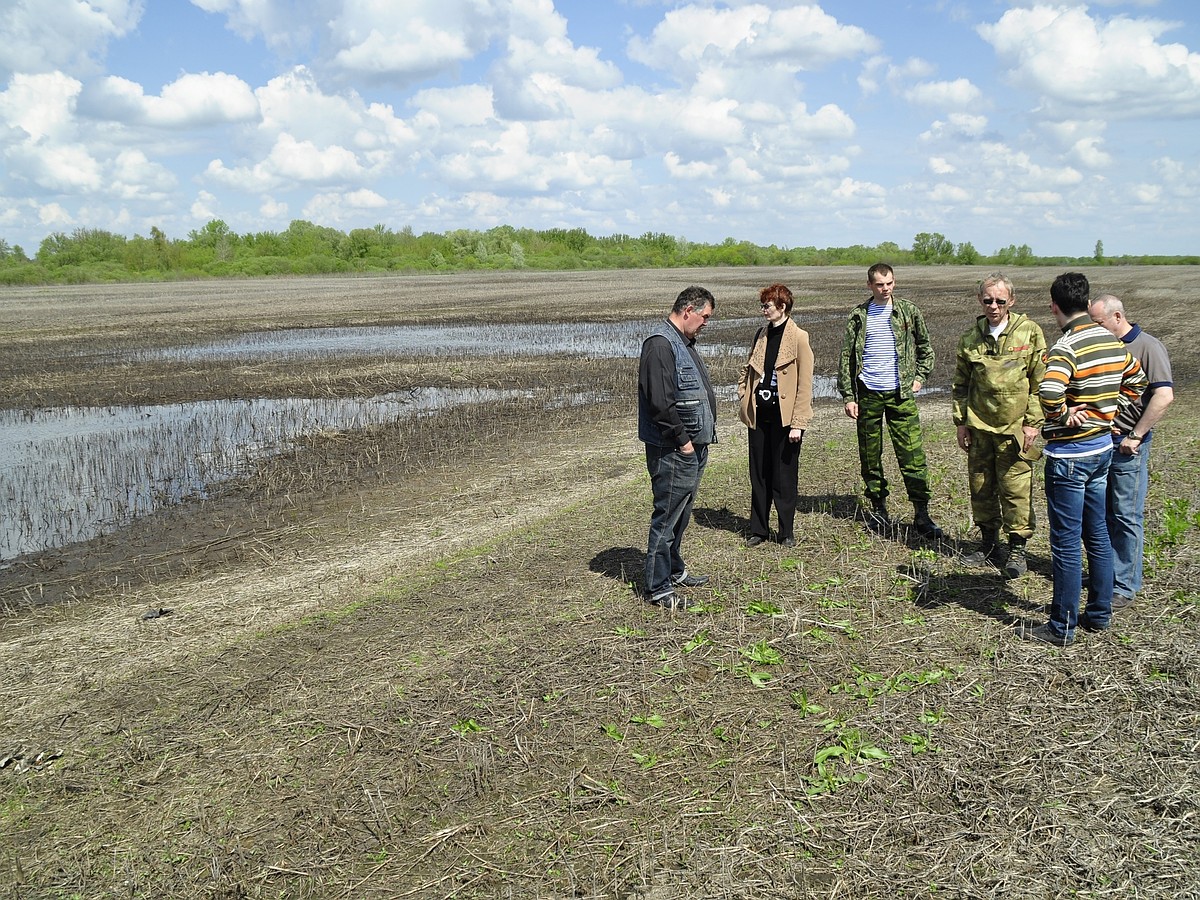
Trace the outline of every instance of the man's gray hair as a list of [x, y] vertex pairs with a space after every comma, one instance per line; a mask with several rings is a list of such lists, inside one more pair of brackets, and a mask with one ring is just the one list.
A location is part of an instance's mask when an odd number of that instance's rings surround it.
[[1125, 313], [1123, 302], [1115, 295], [1105, 293], [1091, 301], [1091, 306], [1102, 305], [1106, 316], [1118, 312], [1124, 315]]
[[990, 287], [997, 284], [1003, 285], [1007, 291], [1008, 297], [1010, 303], [1015, 300], [1015, 289], [1010, 279], [1004, 273], [996, 272], [985, 277], [979, 284], [977, 292], [977, 298], [981, 298], [986, 290]]

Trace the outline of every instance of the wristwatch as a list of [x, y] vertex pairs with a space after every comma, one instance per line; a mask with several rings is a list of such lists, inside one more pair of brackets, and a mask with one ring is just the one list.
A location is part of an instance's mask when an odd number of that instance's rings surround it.
[[1130, 432], [1127, 436], [1127, 438], [1138, 442], [1143, 442], [1143, 436], [1141, 435], [1135, 430]]

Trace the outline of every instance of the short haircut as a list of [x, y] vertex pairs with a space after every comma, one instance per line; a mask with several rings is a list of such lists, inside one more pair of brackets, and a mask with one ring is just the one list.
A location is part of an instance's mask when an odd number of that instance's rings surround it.
[[676, 299], [672, 309], [672, 313], [682, 313], [689, 305], [698, 310], [702, 310], [707, 306], [715, 310], [716, 302], [714, 297], [707, 289], [697, 286], [689, 286], [682, 291]]
[[1123, 316], [1125, 313], [1123, 303], [1119, 298], [1114, 295], [1105, 293], [1101, 295], [1090, 302], [1089, 307], [1097, 305], [1102, 306], [1105, 315], [1109, 316], [1119, 311]]
[[891, 265], [881, 262], [873, 265], [868, 269], [867, 278], [868, 283], [872, 282], [877, 274], [885, 275], [894, 275], [894, 271]]
[[1060, 311], [1065, 314], [1072, 315], [1088, 311], [1090, 291], [1088, 280], [1082, 273], [1074, 272], [1068, 272], [1057, 277], [1052, 284], [1050, 290], [1051, 298]]
[[998, 284], [1004, 286], [1010, 303], [1015, 300], [1015, 289], [1010, 279], [1002, 273], [998, 272], [987, 275], [980, 283], [977, 292], [977, 298], [982, 299], [984, 293], [988, 288]]
[[759, 298], [761, 305], [769, 303], [789, 314], [793, 306], [794, 300], [793, 294], [788, 287], [780, 283], [776, 283], [763, 288], [760, 292]]

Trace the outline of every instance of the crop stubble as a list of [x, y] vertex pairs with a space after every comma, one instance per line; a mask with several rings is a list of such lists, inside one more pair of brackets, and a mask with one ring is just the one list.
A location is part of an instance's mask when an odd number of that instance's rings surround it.
[[[16, 896], [596, 896], [696, 897], [1043, 896], [1186, 896], [1197, 882], [1198, 703], [1194, 529], [1158, 554], [1144, 602], [1116, 630], [1061, 653], [1015, 643], [1009, 629], [1016, 616], [1040, 617], [1049, 589], [1044, 529], [1035, 540], [1033, 572], [1015, 583], [954, 564], [953, 545], [969, 537], [965, 481], [943, 400], [931, 395], [924, 412], [947, 546], [935, 548], [867, 535], [855, 517], [853, 432], [835, 404], [821, 404], [803, 454], [798, 550], [743, 551], [738, 531], [745, 523], [744, 438], [729, 405], [688, 542], [689, 557], [715, 577], [702, 614], [665, 617], [635, 597], [648, 498], [631, 422], [633, 361], [455, 361], [459, 369], [362, 360], [337, 365], [128, 372], [64, 362], [63, 349], [160, 346], [271, 327], [415, 322], [606, 321], [657, 316], [682, 285], [712, 286], [722, 316], [755, 316], [757, 288], [777, 278], [793, 286], [823, 374], [833, 374], [843, 313], [862, 293], [860, 271], [744, 269], [115, 287], [0, 296], [0, 398], [9, 405], [126, 402], [303, 391], [352, 393], [444, 382], [535, 386], [534, 398], [360, 435], [321, 435], [218, 497], [4, 574], [0, 753], [43, 764], [0, 767], [0, 861]], [[1181, 398], [1159, 431], [1151, 526], [1172, 499], [1199, 509], [1192, 364], [1181, 343], [1190, 270], [1089, 270], [1096, 288], [1115, 292], [1174, 352]], [[941, 354], [933, 388], [948, 386], [951, 346], [973, 312], [974, 269], [898, 270], [899, 289], [925, 308]], [[621, 400], [589, 409], [542, 411], [553, 391], [578, 382], [612, 390]], [[1021, 303], [1052, 334], [1045, 293], [1054, 270], [1015, 272]], [[719, 382], [731, 383], [740, 359], [715, 360]]]

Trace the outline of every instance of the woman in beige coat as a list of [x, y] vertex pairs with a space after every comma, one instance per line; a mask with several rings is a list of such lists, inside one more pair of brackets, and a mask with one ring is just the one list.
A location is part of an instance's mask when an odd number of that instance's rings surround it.
[[785, 546], [794, 546], [794, 521], [798, 496], [798, 461], [804, 435], [813, 415], [812, 400], [813, 357], [808, 336], [790, 317], [794, 300], [791, 292], [784, 284], [773, 284], [760, 291], [761, 310], [766, 322], [756, 335], [739, 381], [740, 418], [749, 428], [749, 471], [751, 486], [751, 508], [748, 547], [758, 546], [768, 540], [770, 511], [773, 502], [778, 518], [778, 541]]

